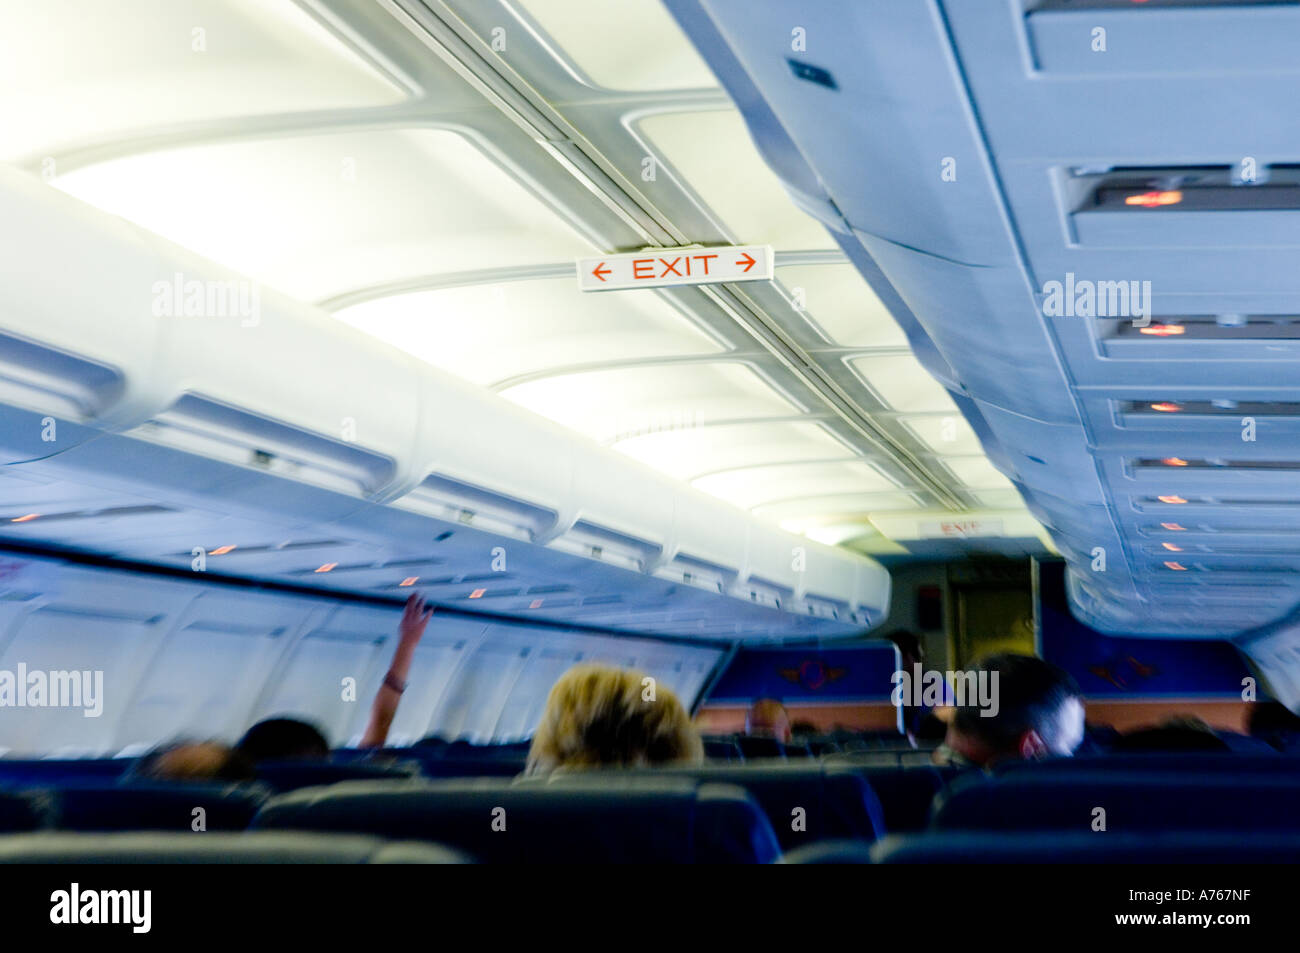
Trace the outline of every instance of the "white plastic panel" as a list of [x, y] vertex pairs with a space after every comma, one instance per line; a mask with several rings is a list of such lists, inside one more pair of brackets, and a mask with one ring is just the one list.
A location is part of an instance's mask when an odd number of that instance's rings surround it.
[[821, 224], [794, 205], [779, 182], [754, 149], [743, 121], [738, 112], [730, 110], [654, 115], [640, 121], [637, 128], [647, 139], [652, 153], [680, 173], [686, 185], [699, 193], [738, 244], [772, 244], [779, 250], [832, 249], [834, 240]]
[[567, 0], [522, 0], [521, 5], [548, 35], [554, 45], [590, 83], [614, 90], [664, 90], [716, 86], [716, 79], [658, 0], [624, 0], [616, 5], [580, 5]]
[[946, 415], [936, 415], [921, 417], [901, 418], [901, 423], [936, 454], [951, 455], [979, 454], [982, 450], [978, 438], [963, 416], [956, 412]]
[[[0, 668], [17, 679], [25, 670], [29, 679], [37, 672], [44, 681], [50, 672], [92, 673], [91, 693], [97, 684], [103, 687], [97, 702], [101, 713], [96, 716], [83, 694], [81, 707], [37, 707], [32, 704], [7, 709], [0, 724], [4, 746], [19, 752], [64, 750], [79, 753], [105, 751], [112, 745], [115, 717], [121, 717], [125, 703], [122, 697], [138, 654], [165, 618], [145, 611], [111, 613], [102, 606], [75, 603], [66, 597], [57, 603], [25, 615], [0, 658]], [[80, 688], [86, 680], [78, 678]]]
[[557, 368], [617, 361], [720, 352], [722, 347], [654, 292], [633, 290], [611, 295], [582, 294], [570, 278], [462, 287], [382, 298], [335, 312], [340, 320], [433, 365], [488, 387], [518, 376]]
[[885, 308], [874, 291], [851, 265], [778, 266], [775, 276], [787, 289], [808, 320], [832, 343], [846, 347], [907, 347], [907, 339], [902, 329]]
[[872, 465], [857, 461], [776, 465], [728, 471], [700, 478], [693, 483], [697, 488], [746, 508], [798, 499], [855, 492], [889, 491], [897, 485]]
[[7, 119], [0, 131], [0, 158], [16, 158], [40, 148], [57, 157], [59, 147], [167, 124], [249, 115], [391, 104], [406, 97], [402, 90], [323, 28], [291, 0], [116, 0], [112, 4], [91, 0], [3, 0], [0, 11], [0, 111]]
[[959, 457], [943, 458], [943, 463], [964, 486], [979, 490], [996, 490], [1003, 489], [1014, 490], [1011, 481], [999, 471], [983, 456], [977, 457]]
[[204, 145], [136, 155], [90, 166], [56, 178], [53, 184], [92, 205], [121, 216], [203, 256], [302, 300], [315, 301], [358, 288], [430, 274], [543, 263], [589, 254], [593, 249], [537, 197], [458, 132], [432, 129], [350, 132]]
[[947, 391], [925, 371], [915, 358], [907, 355], [865, 357], [850, 361], [850, 365], [864, 380], [869, 389], [891, 409], [904, 412], [946, 412], [957, 413], [956, 407]]
[[716, 471], [769, 464], [825, 459], [848, 454], [848, 448], [817, 423], [788, 421], [697, 427], [639, 435], [618, 441], [613, 448], [672, 476], [686, 480]]
[[502, 395], [528, 409], [603, 442], [612, 443], [637, 435], [698, 426], [718, 422], [797, 414], [797, 407], [770, 388], [751, 368], [738, 364], [716, 363], [601, 370], [534, 381], [504, 390]]

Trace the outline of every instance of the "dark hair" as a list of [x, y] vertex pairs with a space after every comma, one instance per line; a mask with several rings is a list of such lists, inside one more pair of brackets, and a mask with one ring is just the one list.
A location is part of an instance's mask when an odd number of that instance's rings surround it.
[[236, 746], [238, 751], [254, 763], [266, 760], [318, 758], [327, 758], [330, 753], [328, 741], [316, 727], [307, 722], [297, 719], [280, 717], [263, 720], [250, 728]]
[[924, 656], [923, 648], [919, 636], [910, 630], [898, 630], [885, 637], [898, 648], [900, 654], [919, 660]]
[[1257, 701], [1250, 708], [1247, 718], [1247, 732], [1250, 736], [1264, 740], [1274, 747], [1281, 748], [1285, 747], [1285, 739], [1288, 734], [1300, 733], [1300, 717], [1291, 711], [1282, 702], [1274, 701]]
[[997, 714], [988, 717], [969, 699], [955, 710], [953, 724], [960, 732], [980, 739], [998, 751], [1013, 746], [1026, 731], [1033, 730], [1046, 737], [1057, 731], [1056, 719], [1063, 705], [1071, 698], [1080, 697], [1080, 691], [1074, 679], [1062, 669], [1037, 657], [1006, 653], [990, 656], [976, 663], [972, 670], [989, 673], [990, 682], [997, 694]]

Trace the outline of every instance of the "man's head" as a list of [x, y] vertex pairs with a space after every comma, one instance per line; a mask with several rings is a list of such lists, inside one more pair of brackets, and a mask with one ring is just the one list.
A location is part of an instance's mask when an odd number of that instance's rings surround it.
[[321, 732], [311, 724], [297, 719], [281, 717], [263, 720], [250, 728], [239, 742], [237, 748], [244, 756], [255, 763], [266, 760], [328, 758], [330, 754], [328, 742]]
[[1057, 667], [1035, 657], [1001, 653], [976, 663], [975, 671], [987, 679], [995, 703], [985, 708], [968, 699], [955, 712], [945, 740], [948, 746], [967, 759], [982, 765], [1005, 759], [1026, 759], [1072, 755], [1084, 738], [1084, 709], [1078, 686], [1069, 675]]
[[747, 713], [745, 731], [747, 735], [773, 738], [782, 743], [788, 743], [792, 734], [790, 718], [784, 706], [779, 700], [768, 698], [755, 700]]

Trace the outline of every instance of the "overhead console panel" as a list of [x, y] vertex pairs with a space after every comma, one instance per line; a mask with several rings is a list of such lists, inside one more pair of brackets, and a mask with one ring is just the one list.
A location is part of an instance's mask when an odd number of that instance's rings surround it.
[[877, 0], [796, 7], [780, 0], [666, 0], [743, 109], [756, 143], [793, 142], [826, 196], [819, 215], [904, 328], [926, 367], [951, 391], [995, 466], [1011, 480], [1069, 562], [1074, 610], [1090, 625], [1113, 633], [1222, 636], [1269, 622], [1300, 601], [1300, 547], [1264, 539], [1253, 553], [1240, 527], [1296, 526], [1294, 468], [1300, 464], [1295, 411], [1300, 401], [1296, 316], [1300, 311], [1300, 129], [1287, 121], [1300, 71], [1300, 3], [1214, 0]]

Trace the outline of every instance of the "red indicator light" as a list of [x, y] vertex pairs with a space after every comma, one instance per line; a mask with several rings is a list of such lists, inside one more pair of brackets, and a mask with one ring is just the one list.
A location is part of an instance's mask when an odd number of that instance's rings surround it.
[[233, 543], [229, 545], [225, 545], [211, 551], [209, 554], [213, 556], [227, 554], [237, 548]]
[[1181, 467], [1189, 466], [1188, 461], [1181, 458], [1172, 457], [1170, 458], [1163, 458], [1162, 463], [1168, 466]]
[[337, 567], [338, 563], [326, 563], [314, 570], [315, 573], [328, 573]]
[[39, 514], [33, 514], [29, 514], [16, 518], [11, 519], [11, 522], [16, 523], [21, 523], [33, 520], [39, 517]]
[[1181, 411], [1183, 407], [1179, 404], [1170, 402], [1158, 402], [1150, 405], [1151, 409], [1158, 412], [1172, 413]]
[[1176, 191], [1153, 191], [1132, 195], [1125, 198], [1125, 205], [1148, 207], [1156, 207], [1180, 204], [1183, 198], [1183, 192]]
[[413, 586], [417, 582], [419, 577], [408, 577], [398, 584], [401, 587], [406, 587]]
[[1185, 504], [1188, 500], [1176, 495], [1163, 495], [1156, 498], [1163, 503], [1172, 504]]
[[1186, 567], [1177, 562], [1169, 561], [1164, 562], [1164, 566], [1171, 570], [1178, 571], [1186, 571]]
[[486, 590], [484, 589], [476, 589], [470, 594], [469, 599], [476, 599], [480, 598], [485, 594]]
[[1184, 527], [1175, 522], [1162, 522], [1160, 525], [1165, 529], [1169, 531], [1186, 531]]
[[1171, 325], [1157, 324], [1139, 328], [1139, 333], [1147, 335], [1160, 336], [1173, 336], [1182, 335], [1185, 331], [1185, 327], [1181, 325]]
[[1169, 542], [1165, 542], [1161, 544], [1166, 550], [1174, 552], [1182, 552], [1182, 547]]

